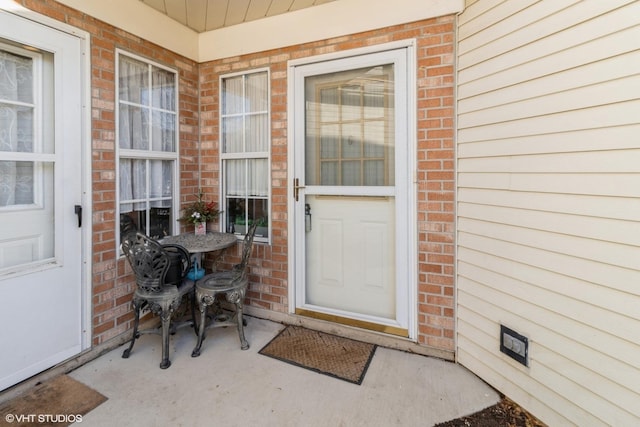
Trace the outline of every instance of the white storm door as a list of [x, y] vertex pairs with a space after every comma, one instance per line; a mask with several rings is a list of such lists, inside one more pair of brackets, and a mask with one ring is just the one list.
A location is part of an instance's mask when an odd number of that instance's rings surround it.
[[0, 339], [3, 349], [0, 365], [0, 390], [7, 388], [62, 361], [82, 351], [82, 259], [82, 236], [75, 207], [81, 205], [82, 191], [81, 141], [82, 129], [82, 46], [79, 38], [0, 10], [0, 299], [2, 306], [0, 313]]
[[299, 66], [295, 68], [295, 151], [294, 182], [296, 313], [402, 336], [409, 336], [410, 312], [409, 284], [410, 280], [409, 233], [410, 210], [409, 205], [410, 170], [408, 153], [407, 48], [393, 50]]

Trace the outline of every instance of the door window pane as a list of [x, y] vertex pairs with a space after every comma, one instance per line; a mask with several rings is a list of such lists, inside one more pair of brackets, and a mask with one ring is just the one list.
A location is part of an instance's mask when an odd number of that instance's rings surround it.
[[[43, 154], [55, 154], [53, 100], [53, 54], [34, 49], [25, 49], [0, 39], [0, 224], [2, 228], [0, 235], [0, 270], [25, 265], [55, 257], [55, 204], [54, 181], [56, 164], [52, 161], [43, 161], [37, 157]], [[7, 157], [8, 153], [19, 154], [19, 159]]]
[[34, 100], [33, 92], [34, 88], [34, 59], [30, 57], [25, 56], [2, 49], [0, 49], [0, 72], [3, 76], [0, 80], [0, 99], [8, 101], [14, 101], [31, 104]]
[[9, 103], [0, 99], [0, 151], [11, 152], [34, 152], [33, 136], [34, 122], [34, 107], [12, 105]]
[[306, 107], [306, 151], [306, 185], [367, 186], [395, 186], [394, 177], [394, 76], [393, 65], [390, 64], [315, 76], [307, 77], [305, 81]]
[[[36, 62], [40, 56], [31, 57], [20, 55], [18, 50], [14, 51], [4, 50], [0, 44], [0, 152], [29, 153], [35, 153], [42, 150], [36, 150], [37, 141], [34, 141], [35, 115], [37, 106], [34, 101]], [[0, 207], [19, 205], [29, 205], [35, 203], [34, 189], [35, 177], [34, 161], [0, 161]]]
[[34, 162], [28, 162], [0, 161], [0, 207], [16, 205], [29, 205], [35, 203], [34, 190]]

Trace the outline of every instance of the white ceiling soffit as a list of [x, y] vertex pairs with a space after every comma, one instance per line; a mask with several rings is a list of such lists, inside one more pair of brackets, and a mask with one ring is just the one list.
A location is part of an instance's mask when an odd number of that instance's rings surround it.
[[[425, 19], [463, 12], [465, 0], [138, 0], [57, 0], [57, 1], [198, 62], [202, 62], [310, 42]], [[196, 18], [192, 25], [209, 26], [222, 25], [215, 29], [198, 32], [180, 21], [187, 21], [188, 9], [192, 3], [207, 11], [206, 15]], [[208, 17], [210, 3], [214, 8], [225, 8], [224, 22], [220, 16]]]
[[201, 62], [258, 52], [326, 39], [447, 15], [461, 13], [464, 9], [464, 0], [339, 0], [320, 5], [245, 23], [239, 25], [229, 26], [200, 34], [199, 47], [199, 57]]
[[137, 0], [147, 5], [199, 33], [269, 17], [318, 5], [337, 0]]

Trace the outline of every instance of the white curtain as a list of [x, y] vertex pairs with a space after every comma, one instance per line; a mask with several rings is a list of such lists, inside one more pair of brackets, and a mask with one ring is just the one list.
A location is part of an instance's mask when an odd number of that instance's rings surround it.
[[[0, 151], [11, 152], [33, 152], [33, 107], [23, 104], [33, 104], [33, 59], [17, 55], [0, 49]], [[0, 207], [21, 204], [33, 203], [33, 162], [0, 161]]]
[[[225, 79], [223, 83], [223, 117], [222, 121], [223, 129], [223, 152], [228, 153], [247, 153], [247, 157], [251, 157], [251, 153], [261, 153], [268, 152], [269, 137], [268, 132], [268, 73], [257, 73], [246, 76], [241, 76]], [[268, 197], [268, 160], [264, 158], [249, 158], [241, 160], [226, 160], [226, 196], [243, 197]]]
[[249, 159], [247, 167], [248, 167], [248, 196], [263, 197], [268, 196], [268, 159]]
[[[175, 74], [153, 67], [149, 74], [149, 65], [122, 55], [119, 62], [119, 147], [125, 150], [147, 150], [172, 152], [176, 150], [175, 107]], [[119, 176], [120, 182], [120, 200], [144, 200], [150, 197], [170, 197], [172, 190], [172, 161], [151, 161], [126, 158], [126, 154], [121, 156]], [[145, 202], [127, 203], [121, 204], [121, 213], [148, 209]], [[171, 200], [153, 201], [152, 207], [171, 207]], [[150, 194], [147, 194], [147, 175], [150, 179]]]

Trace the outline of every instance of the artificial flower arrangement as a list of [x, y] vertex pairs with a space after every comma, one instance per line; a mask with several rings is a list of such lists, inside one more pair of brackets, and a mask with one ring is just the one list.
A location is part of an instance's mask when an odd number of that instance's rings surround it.
[[215, 220], [221, 212], [216, 207], [215, 202], [205, 202], [203, 199], [204, 193], [200, 190], [197, 197], [197, 201], [185, 208], [182, 215], [178, 220], [182, 222], [193, 224], [205, 223]]

